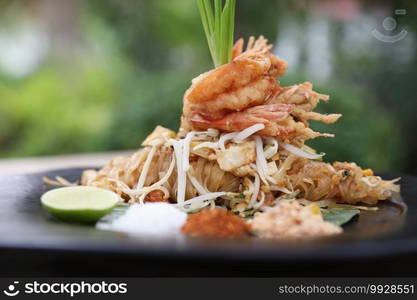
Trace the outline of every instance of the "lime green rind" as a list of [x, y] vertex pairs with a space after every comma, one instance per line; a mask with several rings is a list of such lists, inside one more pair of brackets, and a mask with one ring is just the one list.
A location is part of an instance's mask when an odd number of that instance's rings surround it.
[[72, 210], [66, 210], [58, 209], [42, 204], [43, 208], [51, 215], [56, 218], [60, 220], [68, 222], [83, 223], [94, 223], [106, 215], [112, 212], [116, 205], [114, 205], [104, 210], [94, 210], [90, 209]]

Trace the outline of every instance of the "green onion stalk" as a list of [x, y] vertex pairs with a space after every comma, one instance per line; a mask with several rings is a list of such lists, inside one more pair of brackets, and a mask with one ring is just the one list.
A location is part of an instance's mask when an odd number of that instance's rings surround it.
[[218, 67], [231, 61], [232, 57], [234, 36], [234, 24], [236, 0], [197, 0], [197, 2], [209, 48], [213, 62], [215, 67]]

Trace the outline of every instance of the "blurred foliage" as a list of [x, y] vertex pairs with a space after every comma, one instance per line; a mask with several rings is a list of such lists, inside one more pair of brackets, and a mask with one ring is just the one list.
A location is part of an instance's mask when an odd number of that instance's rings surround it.
[[[318, 106], [317, 111], [323, 113], [342, 113], [343, 117], [335, 123], [330, 125], [310, 120], [311, 127], [317, 131], [335, 134], [335, 138], [317, 138], [306, 143], [320, 152], [326, 153], [325, 160], [331, 162], [336, 160], [343, 161], [353, 161], [365, 168], [374, 168], [380, 171], [402, 170], [404, 158], [402, 153], [398, 149], [403, 147], [403, 137], [394, 117], [383, 107], [379, 106], [375, 98], [357, 85], [353, 84], [347, 86], [343, 83], [334, 80], [329, 84], [322, 85], [314, 84], [314, 90], [331, 96], [328, 102], [321, 101]], [[281, 82], [284, 86], [296, 82], [303, 82], [307, 79], [303, 77], [285, 76]]]
[[377, 171], [400, 170], [403, 166], [403, 154], [397, 149], [403, 149], [403, 136], [401, 135], [400, 128], [396, 127], [397, 122], [387, 110], [377, 104], [377, 102], [372, 95], [354, 86], [348, 86], [338, 83], [326, 88], [316, 87], [317, 90], [322, 90], [331, 95], [331, 100], [328, 104], [322, 103], [317, 110], [327, 113], [338, 112], [343, 112], [342, 118], [336, 123], [332, 125], [327, 125], [320, 123], [312, 124], [313, 128], [321, 132], [330, 132], [336, 135], [334, 139], [328, 139], [324, 138], [311, 141], [310, 145], [326, 153], [325, 161], [332, 161], [336, 160], [347, 161], [353, 161], [366, 168], [370, 167], [379, 170]]
[[91, 151], [96, 150], [101, 137], [109, 127], [112, 116], [110, 108], [117, 96], [114, 92], [116, 82], [110, 73], [97, 70], [78, 69], [76, 74], [62, 74], [51, 68], [45, 68], [38, 71], [37, 75], [22, 81], [16, 82], [0, 83], [0, 124], [1, 130], [0, 139], [3, 154], [10, 156], [37, 155], [56, 153], [66, 153], [76, 151]]
[[[71, 47], [62, 55], [52, 50], [43, 62], [30, 75], [16, 79], [0, 72], [0, 157], [43, 155], [76, 152], [137, 148], [144, 137], [158, 124], [177, 130], [182, 106], [182, 97], [192, 78], [212, 67], [209, 53], [195, 3], [191, 0], [115, 1], [73, 1], [79, 10], [79, 17], [73, 25], [78, 35], [78, 47]], [[333, 76], [314, 85], [317, 91], [331, 95], [331, 102], [319, 105], [320, 111], [343, 113], [343, 118], [334, 125], [312, 124], [317, 131], [337, 133], [335, 139], [321, 138], [308, 143], [326, 154], [327, 160], [355, 161], [364, 166], [381, 170], [416, 172], [417, 164], [413, 154], [417, 149], [414, 129], [417, 124], [415, 117], [417, 86], [414, 82], [417, 74], [417, 61], [415, 53], [405, 66], [390, 58], [399, 56], [388, 48], [378, 48], [372, 43], [360, 56], [356, 50], [350, 51], [343, 42], [346, 22], [330, 19], [333, 60]], [[308, 21], [312, 18], [302, 1], [238, 0], [236, 37], [264, 34], [274, 43], [287, 25], [286, 20], [301, 26], [298, 32], [301, 42], [301, 66], [307, 63], [308, 53], [316, 53], [303, 42], [307, 39]], [[24, 20], [27, 7], [22, 4], [16, 6], [15, 2], [0, 0], [3, 13], [13, 3], [12, 15], [4, 13], [7, 24]], [[303, 68], [290, 66], [290, 72], [280, 80], [283, 85], [299, 83], [305, 80], [316, 82]], [[416, 31], [415, 11], [409, 10], [406, 21], [408, 31]], [[0, 24], [3, 16], [0, 11]], [[15, 13], [20, 16], [14, 20]], [[58, 31], [58, 37], [64, 36]]]

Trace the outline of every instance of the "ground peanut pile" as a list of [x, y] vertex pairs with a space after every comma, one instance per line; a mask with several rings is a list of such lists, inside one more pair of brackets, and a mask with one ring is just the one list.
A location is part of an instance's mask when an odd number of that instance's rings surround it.
[[334, 235], [342, 232], [341, 228], [323, 220], [319, 211], [316, 211], [312, 206], [303, 206], [296, 201], [293, 201], [285, 203], [281, 203], [262, 214], [256, 215], [252, 222], [252, 230], [257, 233], [260, 237], [287, 240], [307, 239], [322, 236]]

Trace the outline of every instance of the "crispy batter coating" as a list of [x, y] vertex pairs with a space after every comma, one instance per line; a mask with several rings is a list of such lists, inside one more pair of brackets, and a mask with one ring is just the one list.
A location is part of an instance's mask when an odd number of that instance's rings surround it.
[[228, 90], [227, 93], [218, 94], [211, 101], [197, 102], [192, 102], [189, 100], [190, 96], [186, 93], [185, 104], [185, 112], [192, 114], [197, 111], [200, 115], [209, 120], [214, 120], [219, 119], [231, 112], [244, 110], [246, 108], [262, 104], [267, 97], [271, 95], [276, 84], [274, 78], [264, 76], [249, 83], [245, 86], [243, 86], [238, 89]]
[[250, 230], [250, 227], [244, 220], [227, 210], [219, 209], [205, 209], [188, 217], [186, 224], [182, 228], [182, 232], [188, 235], [194, 236], [216, 238], [238, 238], [247, 236]]
[[321, 114], [313, 111], [317, 106], [320, 100], [328, 102], [329, 96], [312, 91], [313, 85], [309, 82], [304, 82], [304, 83], [283, 88], [279, 87], [277, 88], [275, 93], [267, 101], [268, 104], [290, 104], [295, 106], [291, 114], [308, 126], [307, 120], [316, 120], [328, 124], [336, 122], [341, 116], [341, 114]]

